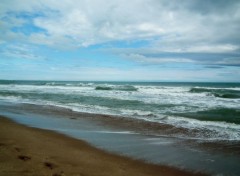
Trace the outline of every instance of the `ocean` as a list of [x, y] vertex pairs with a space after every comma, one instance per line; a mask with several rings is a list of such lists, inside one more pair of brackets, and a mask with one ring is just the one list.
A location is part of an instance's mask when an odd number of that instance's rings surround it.
[[[69, 81], [0, 81], [0, 101], [4, 102], [22, 104], [49, 105], [61, 108], [68, 109], [72, 111], [99, 114], [111, 115], [117, 118], [122, 117], [160, 124], [167, 124], [180, 130], [163, 134], [174, 137], [206, 140], [227, 140], [231, 141], [240, 140], [240, 83], [210, 83], [158, 82], [91, 82]], [[185, 129], [184, 134], [182, 129]]]
[[163, 82], [92, 82], [70, 81], [0, 81], [0, 114], [20, 123], [34, 127], [56, 131], [75, 138], [83, 140], [100, 149], [152, 163], [166, 165], [195, 172], [201, 172], [212, 175], [229, 175], [236, 176], [240, 174], [240, 83], [187, 83], [173, 82], [169, 83]]

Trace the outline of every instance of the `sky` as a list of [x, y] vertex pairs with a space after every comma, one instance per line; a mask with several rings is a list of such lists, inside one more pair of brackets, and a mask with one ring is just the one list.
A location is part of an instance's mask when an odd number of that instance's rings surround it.
[[91, 81], [176, 81], [211, 82], [240, 82], [240, 0], [234, 0], [60, 0], [0, 0], [0, 79], [11, 80], [68, 80]]

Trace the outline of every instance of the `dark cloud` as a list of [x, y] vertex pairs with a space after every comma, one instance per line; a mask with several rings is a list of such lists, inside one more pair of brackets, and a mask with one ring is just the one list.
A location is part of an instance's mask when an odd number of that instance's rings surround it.
[[222, 69], [226, 67], [221, 66], [213, 66], [209, 65], [211, 66], [205, 66], [205, 68], [216, 69]]
[[216, 14], [221, 15], [225, 13], [227, 14], [231, 14], [234, 13], [239, 10], [239, 0], [202, 0], [197, 0], [191, 1], [193, 0], [188, 0], [186, 6], [187, 4], [188, 9], [189, 9], [198, 13], [200, 13], [203, 15]]
[[232, 66], [239, 67], [240, 65], [240, 54], [239, 52], [227, 53], [229, 52], [222, 53], [218, 53], [196, 52], [162, 52], [145, 49], [139, 50], [131, 49], [133, 50], [128, 50], [124, 52], [124, 50], [117, 51], [117, 53], [115, 49], [114, 54], [118, 53], [123, 57], [127, 58], [128, 59], [134, 60], [143, 64], [149, 65], [150, 64], [154, 64], [175, 63], [190, 63], [200, 65], [202, 65], [209, 68], [221, 68], [225, 66]]

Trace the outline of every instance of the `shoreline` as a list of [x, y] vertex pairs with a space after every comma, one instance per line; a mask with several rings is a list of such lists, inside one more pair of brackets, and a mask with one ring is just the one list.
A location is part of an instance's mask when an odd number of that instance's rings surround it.
[[183, 176], [184, 175], [188, 176], [193, 175], [204, 175], [199, 173], [193, 173], [170, 167], [145, 163], [142, 161], [132, 159], [127, 157], [109, 153], [105, 151], [96, 148], [81, 140], [75, 139], [59, 133], [48, 130], [46, 130], [25, 126], [12, 121], [5, 117], [0, 116], [0, 157], [2, 160], [0, 163], [0, 172], [2, 176], [8, 175], [12, 176], [19, 175], [50, 175], [54, 176], [73, 175], [109, 175], [113, 176], [124, 175], [137, 175], [141, 176], [150, 175], [152, 176], [157, 175], [164, 175], [168, 176], [175, 175]]

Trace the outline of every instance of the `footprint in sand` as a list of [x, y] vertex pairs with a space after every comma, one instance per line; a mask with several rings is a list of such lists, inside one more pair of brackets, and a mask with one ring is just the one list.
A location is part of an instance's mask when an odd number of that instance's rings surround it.
[[2, 146], [6, 146], [5, 145], [4, 143], [0, 143], [0, 147]]
[[44, 162], [44, 165], [48, 168], [52, 170], [52, 169], [56, 168], [56, 165], [50, 162]]
[[31, 157], [23, 155], [19, 155], [18, 158], [19, 159], [23, 161], [26, 161], [31, 160]]

